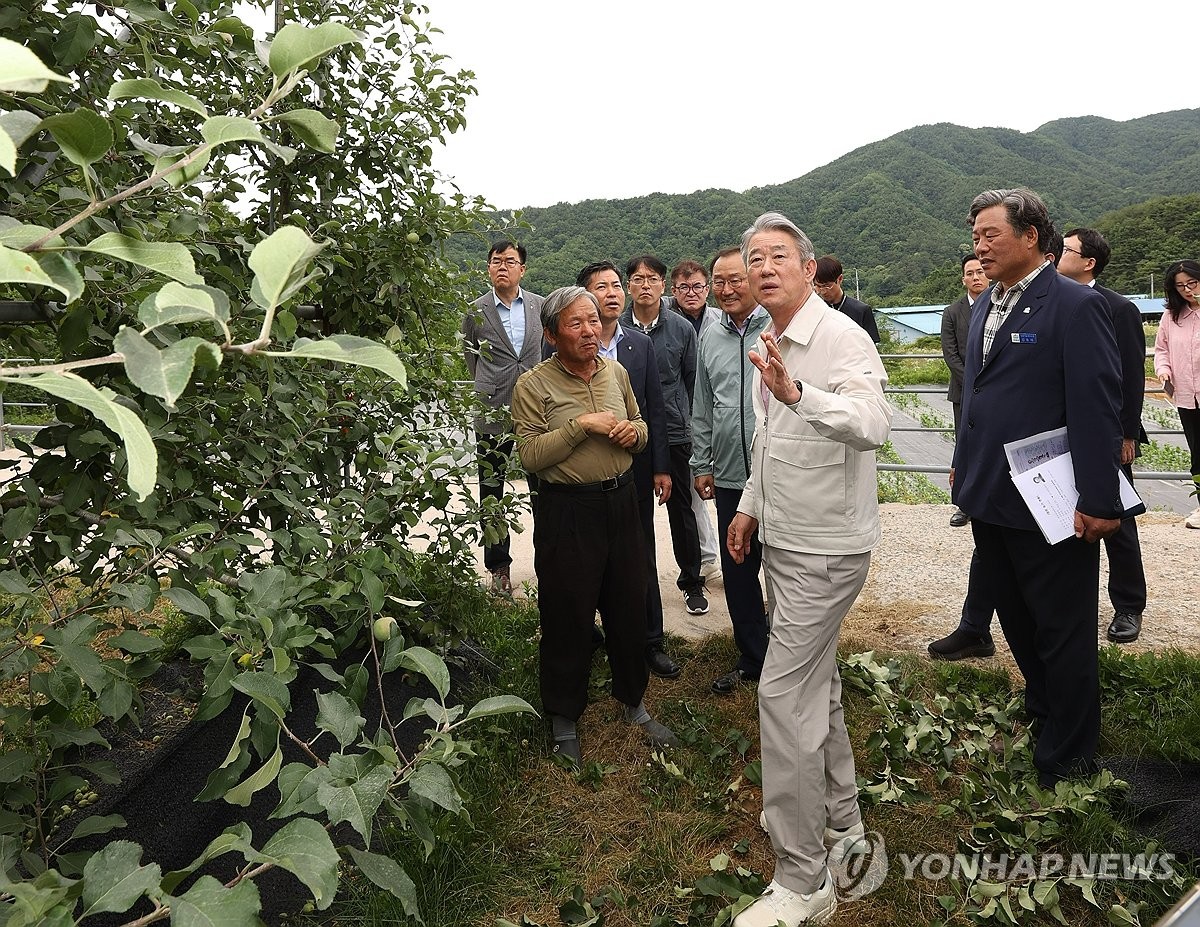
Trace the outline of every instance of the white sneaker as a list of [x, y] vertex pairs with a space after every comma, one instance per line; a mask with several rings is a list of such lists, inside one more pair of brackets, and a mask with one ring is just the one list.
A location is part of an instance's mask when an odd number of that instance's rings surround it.
[[828, 854], [828, 865], [831, 870], [841, 867], [849, 855], [857, 848], [860, 854], [866, 852], [867, 848], [864, 826], [861, 821], [844, 829], [825, 828], [824, 841]]
[[773, 880], [761, 896], [733, 919], [732, 927], [776, 927], [781, 923], [788, 927], [825, 924], [831, 919], [837, 909], [837, 902], [833, 879], [827, 869], [822, 885], [812, 893], [799, 893], [789, 890]]
[[707, 580], [711, 579], [721, 574], [721, 568], [719, 560], [714, 559], [702, 562], [700, 571], [703, 578]]
[[1200, 508], [1198, 508], [1185, 518], [1184, 523], [1185, 527], [1193, 529], [1200, 529]]
[[[823, 841], [828, 855], [828, 864], [830, 868], [840, 866], [859, 842], [865, 839], [865, 827], [861, 821], [844, 829], [825, 828]], [[764, 832], [768, 831], [765, 810], [760, 812], [758, 821], [760, 827]]]

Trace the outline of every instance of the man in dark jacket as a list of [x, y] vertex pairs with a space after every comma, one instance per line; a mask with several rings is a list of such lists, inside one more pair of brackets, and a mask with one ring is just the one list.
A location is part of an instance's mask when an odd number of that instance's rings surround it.
[[625, 270], [633, 302], [620, 318], [622, 326], [648, 335], [653, 341], [665, 405], [673, 491], [667, 503], [674, 555], [680, 570], [677, 585], [682, 591], [686, 609], [691, 615], [708, 612], [704, 578], [701, 573], [699, 537], [695, 514], [691, 508], [688, 488], [691, 484], [690, 460], [692, 445], [690, 421], [696, 370], [696, 331], [679, 313], [667, 310], [664, 298], [667, 266], [652, 255], [641, 255], [630, 260]]
[[[995, 282], [973, 314], [968, 341], [964, 383], [963, 428], [955, 447], [951, 479], [954, 501], [969, 515], [985, 581], [1011, 651], [1025, 679], [1025, 706], [1036, 735], [1033, 757], [1041, 786], [1049, 788], [1066, 776], [1093, 774], [1100, 731], [1100, 699], [1096, 629], [1099, 570], [1098, 541], [1118, 531], [1123, 512], [1117, 479], [1121, 445], [1119, 356], [1104, 298], [1058, 274], [1044, 253], [1053, 228], [1042, 200], [1027, 189], [985, 191], [973, 200], [970, 211], [974, 248], [985, 273]], [[1048, 544], [1011, 477], [1003, 444], [1062, 427], [1066, 429], [1078, 498], [1074, 515], [1075, 537]]]
[[[1076, 228], [1066, 232], [1062, 256], [1058, 264], [1059, 272], [1081, 284], [1092, 287], [1105, 298], [1111, 318], [1121, 362], [1122, 398], [1120, 413], [1122, 440], [1121, 465], [1128, 479], [1133, 480], [1131, 465], [1139, 452], [1139, 441], [1147, 440], [1140, 420], [1144, 400], [1146, 343], [1139, 310], [1128, 299], [1095, 282], [1111, 256], [1111, 248], [1099, 232], [1088, 228]], [[1120, 530], [1104, 540], [1109, 563], [1108, 593], [1114, 612], [1107, 634], [1109, 641], [1128, 644], [1138, 638], [1147, 597], [1146, 582], [1135, 518], [1122, 519]]]
[[[956, 435], [960, 426], [963, 378], [965, 363], [965, 353], [972, 308], [989, 283], [975, 254], [971, 252], [961, 257], [962, 281], [966, 292], [943, 311], [941, 326], [941, 346], [944, 359], [950, 371], [950, 379], [946, 397], [952, 403], [954, 427]], [[961, 527], [968, 523], [968, 517], [960, 510], [956, 510], [949, 521], [952, 527]]]
[[831, 254], [817, 259], [814, 287], [821, 298], [829, 305], [851, 318], [868, 333], [876, 345], [881, 341], [873, 311], [867, 304], [845, 294], [842, 287], [843, 269], [839, 260]]

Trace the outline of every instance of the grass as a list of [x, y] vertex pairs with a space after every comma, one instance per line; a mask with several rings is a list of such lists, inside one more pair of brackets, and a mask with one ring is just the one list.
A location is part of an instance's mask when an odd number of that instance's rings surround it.
[[[679, 680], [653, 680], [646, 699], [653, 714], [674, 728], [685, 744], [666, 756], [654, 756], [608, 695], [606, 664], [600, 657], [593, 663], [590, 706], [579, 724], [585, 767], [576, 774], [551, 762], [543, 721], [506, 718], [475, 743], [480, 757], [456, 771], [469, 797], [470, 819], [447, 816], [437, 823], [439, 840], [428, 859], [400, 831], [385, 830], [385, 848], [401, 861], [418, 886], [427, 927], [583, 924], [617, 927], [720, 924], [739, 894], [756, 894], [774, 867], [769, 841], [758, 827], [758, 724], [754, 690], [748, 686], [723, 699], [710, 694], [708, 684], [736, 658], [729, 634], [694, 643], [671, 642], [685, 669]], [[1010, 852], [1144, 852], [1149, 839], [1133, 831], [1120, 803], [1121, 787], [1101, 779], [1047, 794], [1032, 784], [1028, 736], [1019, 717], [1020, 695], [1005, 670], [931, 662], [916, 655], [854, 655], [851, 643], [843, 652], [844, 704], [859, 773], [865, 824], [885, 840], [893, 867], [880, 889], [838, 910], [839, 925], [1006, 923], [1001, 905], [987, 908], [992, 882], [898, 877], [907, 854], [964, 852], [971, 846]], [[1200, 660], [1180, 653], [1132, 655], [1108, 647], [1102, 654], [1104, 752], [1194, 760], [1200, 743]], [[1089, 884], [1098, 904], [1090, 904], [1080, 883], [1047, 883], [1054, 895], [1037, 903], [1029, 886], [1001, 885], [1022, 924], [1058, 923], [1050, 910], [1055, 897], [1067, 924], [1106, 925], [1111, 904], [1135, 911], [1133, 923], [1151, 924], [1182, 891], [1181, 884], [1130, 880]], [[536, 699], [536, 613], [524, 604], [508, 612], [481, 613], [475, 633], [503, 669], [490, 685]], [[324, 915], [299, 918], [306, 923], [373, 925], [409, 923], [387, 895], [353, 880], [345, 897]], [[1035, 911], [1023, 912], [1019, 904], [1022, 887]], [[889, 783], [900, 793], [880, 801]]]
[[[877, 472], [877, 499], [881, 503], [926, 504], [944, 504], [950, 501], [950, 495], [933, 483], [928, 477], [921, 473], [885, 471]], [[876, 453], [878, 463], [905, 463], [896, 452], [892, 443], [888, 440]]]
[[1164, 408], [1147, 403], [1143, 408], [1143, 418], [1148, 418], [1162, 428], [1179, 430], [1180, 421], [1174, 407]]
[[[917, 394], [891, 393], [888, 401], [893, 405], [903, 410], [917, 419], [924, 428], [953, 429], [952, 420], [946, 418], [926, 403]], [[952, 444], [956, 441], [953, 430], [941, 432], [940, 437]]]
[[1137, 458], [1137, 469], [1152, 471], [1179, 472], [1190, 473], [1191, 459], [1189, 451], [1185, 448], [1152, 440], [1147, 444], [1141, 444], [1141, 456]]

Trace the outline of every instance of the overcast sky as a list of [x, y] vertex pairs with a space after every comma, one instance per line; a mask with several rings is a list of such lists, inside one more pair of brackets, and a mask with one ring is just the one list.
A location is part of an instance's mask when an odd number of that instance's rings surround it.
[[[949, 122], [969, 127], [1000, 126], [1028, 132], [1053, 119], [1093, 114], [1116, 120], [1200, 106], [1196, 33], [1200, 20], [1197, 0], [1158, 0], [1112, 5], [1076, 0], [1016, 0], [976, 4], [922, 0], [906, 3], [839, 0], [824, 3], [691, 0], [506, 0], [428, 0], [431, 22], [445, 32], [433, 46], [476, 74], [478, 93], [467, 106], [467, 127], [435, 154], [435, 167], [454, 178], [461, 189], [504, 209], [718, 187], [736, 190], [788, 181], [862, 146], [918, 124]], [[1007, 55], [1003, 49], [1006, 36], [1030, 36], [1023, 49]]]

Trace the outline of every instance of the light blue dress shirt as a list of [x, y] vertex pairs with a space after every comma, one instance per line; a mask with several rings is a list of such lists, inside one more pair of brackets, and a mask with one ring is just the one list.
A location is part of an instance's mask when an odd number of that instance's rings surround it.
[[493, 288], [493, 294], [498, 314], [513, 347], [516, 353], [520, 355], [525, 335], [525, 317], [523, 292], [519, 287], [517, 295], [514, 299], [511, 306], [505, 305]]
[[618, 360], [617, 355], [617, 347], [624, 337], [623, 330], [619, 323], [610, 344], [607, 347], [600, 343], [599, 354], [600, 356], [610, 360]]

